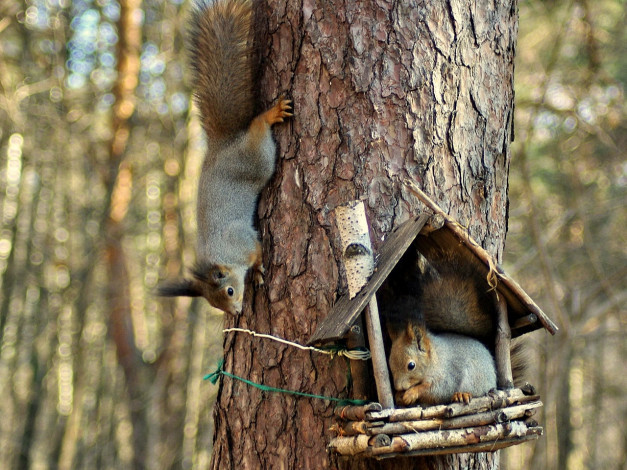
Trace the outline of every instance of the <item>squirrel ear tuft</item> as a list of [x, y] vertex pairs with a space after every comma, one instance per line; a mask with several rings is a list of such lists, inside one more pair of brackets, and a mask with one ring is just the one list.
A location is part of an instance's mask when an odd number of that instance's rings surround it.
[[410, 341], [414, 341], [416, 338], [417, 330], [416, 326], [412, 323], [408, 322], [405, 333]]
[[220, 287], [229, 273], [227, 269], [223, 266], [212, 264], [197, 264], [192, 270], [193, 277], [202, 283], [207, 283], [215, 287]]
[[408, 328], [412, 330], [412, 340], [416, 345], [419, 351], [423, 352], [427, 352], [430, 348], [430, 341], [427, 332], [426, 327], [423, 323], [419, 323], [415, 324], [409, 323]]
[[415, 341], [420, 346], [422, 342], [425, 333], [424, 326], [418, 323], [409, 322], [407, 326], [407, 334], [410, 340], [411, 341]]
[[227, 273], [219, 268], [217, 266], [216, 268], [212, 270], [209, 274], [210, 282], [214, 284], [221, 284], [222, 280], [226, 278], [227, 277]]
[[202, 294], [195, 281], [187, 279], [180, 279], [182, 280], [173, 281], [159, 285], [157, 289], [157, 295], [162, 296], [170, 297], [183, 296], [194, 297], [201, 296]]

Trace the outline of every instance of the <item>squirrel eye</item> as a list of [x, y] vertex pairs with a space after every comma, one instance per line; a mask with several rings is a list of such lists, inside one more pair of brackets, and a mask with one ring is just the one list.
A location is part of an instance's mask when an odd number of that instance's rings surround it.
[[410, 361], [407, 366], [407, 369], [410, 371], [414, 370], [416, 366], [415, 362], [414, 361]]
[[232, 287], [228, 287], [227, 289], [227, 293], [229, 297], [232, 297], [234, 294], [234, 289]]

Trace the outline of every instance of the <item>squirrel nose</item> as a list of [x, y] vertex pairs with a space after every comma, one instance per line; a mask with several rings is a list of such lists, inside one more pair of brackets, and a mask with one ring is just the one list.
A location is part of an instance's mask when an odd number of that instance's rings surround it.
[[232, 315], [237, 315], [241, 314], [242, 308], [242, 302], [235, 302], [237, 303], [233, 303], [229, 313], [234, 314]]
[[395, 381], [394, 382], [394, 386], [395, 390], [399, 391], [403, 391], [407, 389], [406, 385], [405, 380], [400, 379]]

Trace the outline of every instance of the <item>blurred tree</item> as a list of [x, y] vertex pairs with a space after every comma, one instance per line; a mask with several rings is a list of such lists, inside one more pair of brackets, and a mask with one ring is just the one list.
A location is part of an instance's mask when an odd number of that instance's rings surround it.
[[508, 468], [619, 468], [626, 454], [625, 441], [617, 437], [625, 434], [624, 417], [627, 412], [619, 397], [627, 384], [621, 373], [617, 375], [625, 330], [626, 260], [623, 230], [625, 223], [625, 169], [624, 148], [627, 136], [625, 121], [625, 2], [605, 1], [592, 4], [585, 0], [549, 4], [530, 0], [521, 4], [521, 23], [516, 74], [517, 91], [516, 138], [513, 148], [510, 194], [512, 213], [506, 256], [511, 271], [540, 303], [558, 319], [562, 331], [556, 340], [535, 336], [535, 356], [538, 367], [532, 382], [539, 384], [546, 403], [546, 439], [538, 441], [530, 463], [514, 449], [508, 452]]

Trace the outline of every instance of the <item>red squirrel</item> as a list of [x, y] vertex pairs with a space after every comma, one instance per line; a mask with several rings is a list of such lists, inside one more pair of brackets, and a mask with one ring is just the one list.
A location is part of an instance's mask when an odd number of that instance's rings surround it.
[[263, 284], [262, 248], [253, 221], [257, 206], [257, 197], [275, 172], [276, 148], [270, 128], [291, 115], [290, 101], [280, 98], [273, 107], [254, 117], [254, 59], [251, 34], [252, 9], [250, 0], [218, 0], [211, 3], [197, 1], [190, 31], [192, 64], [195, 74], [195, 96], [200, 112], [202, 125], [207, 136], [208, 148], [200, 177], [197, 202], [197, 259], [192, 278], [168, 282], [160, 286], [159, 293], [165, 296], [203, 296], [212, 306], [232, 314], [241, 312], [247, 272], [252, 269], [255, 285]]
[[408, 406], [413, 404], [428, 405], [455, 402], [469, 402], [472, 396], [481, 396], [496, 387], [496, 371], [493, 357], [489, 350], [479, 341], [470, 337], [453, 333], [433, 333], [428, 331], [421, 314], [421, 305], [417, 297], [403, 296], [396, 302], [392, 312], [387, 311], [387, 325], [392, 344], [388, 360], [393, 379], [397, 404]]
[[[477, 261], [461, 259], [452, 251], [432, 249], [426, 252], [429, 262], [415, 252], [408, 252], [388, 279], [380, 302], [382, 315], [392, 342], [388, 360], [396, 392], [397, 403], [406, 406], [415, 404], [426, 405], [463, 401], [467, 403], [472, 396], [483, 395], [496, 386], [496, 370], [493, 356], [496, 314], [494, 301], [489, 286]], [[524, 373], [524, 357], [520, 343], [512, 348], [512, 358], [515, 381], [519, 382]]]

